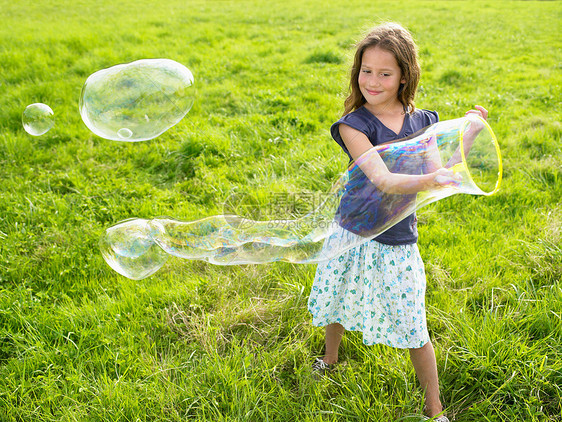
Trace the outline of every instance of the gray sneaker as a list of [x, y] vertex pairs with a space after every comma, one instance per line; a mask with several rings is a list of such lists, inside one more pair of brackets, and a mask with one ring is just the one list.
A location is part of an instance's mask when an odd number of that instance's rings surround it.
[[441, 415], [442, 416], [432, 417], [434, 418], [424, 417], [425, 422], [426, 421], [439, 422], [450, 422], [447, 416]]
[[328, 372], [332, 371], [334, 368], [334, 364], [329, 364], [325, 363], [322, 359], [316, 358], [312, 365], [312, 373], [314, 378], [318, 379], [324, 377], [327, 371]]

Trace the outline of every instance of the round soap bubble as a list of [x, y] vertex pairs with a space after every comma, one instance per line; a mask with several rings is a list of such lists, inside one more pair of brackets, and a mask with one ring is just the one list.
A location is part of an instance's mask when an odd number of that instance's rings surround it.
[[54, 125], [54, 114], [52, 109], [48, 105], [41, 103], [34, 103], [26, 107], [22, 115], [22, 123], [25, 131], [33, 136], [39, 136], [44, 134], [50, 130]]
[[88, 77], [82, 89], [79, 105], [81, 117], [88, 128], [98, 136], [110, 140], [130, 142], [144, 141], [155, 138], [182, 120], [192, 107], [194, 100], [192, 90], [194, 79], [190, 70], [180, 63], [167, 59], [143, 59], [126, 64], [122, 64], [98, 71]]
[[[203, 260], [214, 264], [227, 265], [283, 261], [295, 263], [314, 263], [337, 257], [344, 252], [373, 238], [407, 217], [421, 207], [457, 193], [480, 195], [491, 195], [499, 189], [502, 172], [501, 156], [495, 135], [486, 121], [474, 115], [469, 115], [463, 118], [436, 123], [407, 138], [373, 147], [354, 161], [335, 183], [317, 208], [299, 219], [287, 220], [254, 221], [237, 215], [218, 215], [194, 221], [183, 221], [171, 218], [139, 219], [126, 220], [107, 229], [100, 241], [100, 248], [107, 263], [119, 273], [133, 279], [139, 279], [154, 273], [164, 264], [164, 253], [186, 259]], [[416, 193], [402, 194], [384, 191], [373, 183], [371, 175], [381, 157], [390, 172], [415, 175], [434, 172], [442, 167], [449, 170], [437, 176], [442, 179], [434, 187]]]

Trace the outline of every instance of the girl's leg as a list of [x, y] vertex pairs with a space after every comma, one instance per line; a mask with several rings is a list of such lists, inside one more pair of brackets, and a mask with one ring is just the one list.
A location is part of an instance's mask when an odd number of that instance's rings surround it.
[[410, 357], [420, 384], [425, 393], [426, 412], [428, 416], [432, 417], [441, 413], [443, 411], [439, 396], [439, 387], [436, 360], [434, 350], [431, 342], [427, 342], [423, 347], [414, 349], [409, 349]]
[[344, 328], [341, 324], [337, 323], [333, 323], [326, 326], [326, 332], [325, 337], [326, 347], [325, 354], [323, 360], [325, 363], [330, 364], [336, 363], [338, 360], [338, 356], [339, 346], [344, 332]]

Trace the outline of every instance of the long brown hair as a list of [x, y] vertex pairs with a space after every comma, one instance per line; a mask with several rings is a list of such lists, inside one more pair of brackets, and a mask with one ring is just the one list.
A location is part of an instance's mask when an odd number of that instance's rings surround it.
[[366, 102], [360, 90], [358, 80], [363, 55], [366, 49], [372, 47], [377, 46], [393, 54], [401, 71], [401, 76], [406, 82], [400, 86], [398, 93], [398, 98], [407, 112], [413, 112], [415, 109], [414, 99], [419, 81], [421, 70], [419, 65], [417, 47], [410, 32], [397, 23], [386, 23], [378, 26], [371, 30], [364, 39], [360, 41], [357, 45], [350, 77], [349, 95], [344, 102], [345, 110], [343, 116], [363, 106]]

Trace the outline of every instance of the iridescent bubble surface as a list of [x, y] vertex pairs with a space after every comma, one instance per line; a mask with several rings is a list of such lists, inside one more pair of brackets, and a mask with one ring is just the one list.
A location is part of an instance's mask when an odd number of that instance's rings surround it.
[[88, 77], [82, 89], [79, 105], [80, 113], [83, 121], [92, 132], [101, 137], [110, 140], [130, 142], [146, 141], [160, 135], [183, 119], [194, 103], [193, 88], [194, 79], [190, 70], [182, 64], [169, 59], [143, 59], [126, 64], [122, 64], [98, 71]]
[[53, 110], [48, 105], [41, 103], [34, 103], [26, 107], [22, 115], [22, 123], [25, 131], [32, 136], [39, 136], [45, 134], [53, 127], [55, 123]]
[[[317, 208], [300, 218], [291, 220], [283, 219], [264, 221], [255, 221], [236, 215], [217, 215], [194, 221], [183, 221], [171, 218], [157, 218], [150, 220], [135, 219], [120, 223], [107, 229], [102, 239], [104, 257], [109, 265], [122, 274], [133, 271], [138, 259], [146, 255], [152, 257], [142, 261], [143, 270], [134, 276], [150, 275], [163, 265], [163, 257], [167, 254], [182, 258], [203, 260], [215, 264], [228, 265], [282, 261], [297, 263], [313, 263], [332, 258], [379, 235], [423, 206], [457, 193], [480, 195], [491, 195], [497, 191], [501, 182], [502, 166], [499, 148], [493, 131], [485, 121], [473, 114], [463, 118], [436, 123], [405, 139], [377, 146], [369, 150], [352, 163], [324, 196], [324, 200]], [[392, 173], [415, 174], [433, 173], [438, 168], [450, 169], [445, 174], [437, 176], [442, 178], [439, 185], [414, 194], [400, 194], [383, 191], [368, 178], [380, 155]], [[147, 262], [154, 262], [154, 266], [148, 270]], [[130, 270], [122, 271], [124, 261]]]

